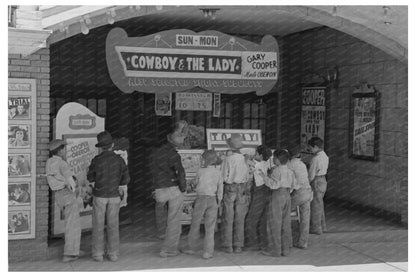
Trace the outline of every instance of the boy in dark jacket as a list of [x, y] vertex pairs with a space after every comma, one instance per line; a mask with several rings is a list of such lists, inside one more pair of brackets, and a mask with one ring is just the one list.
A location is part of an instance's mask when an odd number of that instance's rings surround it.
[[102, 262], [104, 253], [104, 227], [105, 219], [107, 219], [107, 255], [110, 261], [117, 261], [119, 253], [119, 212], [122, 192], [130, 181], [130, 179], [127, 167], [123, 159], [112, 151], [112, 147], [114, 146], [111, 134], [105, 130], [97, 135], [98, 142], [95, 146], [101, 148], [102, 152], [92, 159], [87, 176], [88, 181], [95, 182], [93, 190], [92, 243], [92, 256], [95, 261]]

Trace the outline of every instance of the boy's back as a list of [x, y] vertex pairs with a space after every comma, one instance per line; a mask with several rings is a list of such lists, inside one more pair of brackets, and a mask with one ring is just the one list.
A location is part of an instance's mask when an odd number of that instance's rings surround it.
[[196, 191], [198, 195], [204, 195], [215, 196], [217, 192], [219, 185], [223, 183], [222, 174], [220, 167], [210, 166], [204, 168], [200, 168], [197, 173], [197, 182]]
[[103, 151], [102, 153], [93, 158], [87, 176], [88, 181], [95, 183], [93, 191], [93, 196], [98, 197], [106, 198], [117, 197], [119, 196], [119, 186], [123, 186], [129, 184], [130, 178], [127, 167], [123, 159], [112, 151]]

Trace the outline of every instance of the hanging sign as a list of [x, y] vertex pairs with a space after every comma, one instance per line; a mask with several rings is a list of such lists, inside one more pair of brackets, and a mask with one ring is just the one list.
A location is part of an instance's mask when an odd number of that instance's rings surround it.
[[171, 116], [172, 114], [172, 105], [171, 107], [172, 101], [172, 97], [171, 93], [156, 93], [155, 96], [155, 114], [158, 116]]
[[325, 87], [302, 87], [302, 100], [301, 123], [301, 152], [308, 152], [307, 148], [309, 139], [315, 136], [317, 136], [324, 140], [325, 132]]
[[134, 91], [151, 92], [170, 92], [181, 91], [195, 87], [200, 87], [212, 92], [229, 93], [240, 93], [256, 91], [257, 95], [263, 95], [270, 91], [277, 82], [279, 70], [279, 55], [278, 44], [274, 37], [267, 35], [263, 38], [260, 45], [255, 43], [215, 31], [205, 31], [198, 33], [185, 29], [165, 31], [156, 34], [143, 37], [135, 37], [129, 38], [124, 30], [120, 28], [114, 28], [108, 33], [106, 41], [106, 52], [107, 64], [110, 76], [116, 86], [125, 93], [130, 93]]
[[176, 104], [175, 109], [177, 110], [181, 110], [204, 111], [211, 111], [212, 109], [212, 94], [210, 93], [198, 93], [187, 92], [183, 93], [176, 93], [176, 98], [175, 102]]

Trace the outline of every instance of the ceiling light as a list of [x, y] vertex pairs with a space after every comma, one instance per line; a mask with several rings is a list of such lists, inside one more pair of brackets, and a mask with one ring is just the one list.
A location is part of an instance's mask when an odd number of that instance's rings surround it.
[[89, 32], [89, 28], [87, 27], [85, 22], [84, 19], [82, 19], [80, 20], [81, 32], [85, 35], [87, 35]]
[[114, 8], [111, 9], [106, 12], [107, 14], [107, 20], [110, 25], [113, 24], [114, 24], [115, 20], [116, 13]]
[[163, 9], [163, 6], [156, 6], [156, 10], [160, 11], [161, 10]]
[[208, 17], [212, 19], [212, 20], [216, 19], [216, 12], [221, 9], [215, 8], [201, 8], [203, 9], [199, 9], [203, 12], [203, 16], [206, 18], [208, 18]]

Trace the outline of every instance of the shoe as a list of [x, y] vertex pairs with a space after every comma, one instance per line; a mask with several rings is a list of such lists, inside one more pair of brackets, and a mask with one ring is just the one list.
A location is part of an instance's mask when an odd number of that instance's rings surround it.
[[324, 233], [321, 231], [311, 231], [308, 233], [317, 235], [321, 235]]
[[242, 253], [242, 248], [240, 247], [235, 247], [234, 252], [235, 253]]
[[179, 252], [170, 252], [162, 251], [159, 253], [160, 257], [164, 258], [171, 257], [179, 255]]
[[79, 256], [71, 255], [64, 255], [62, 259], [62, 262], [66, 263], [67, 262], [75, 261], [75, 260], [79, 259]]
[[103, 262], [104, 261], [103, 256], [93, 256], [93, 260], [97, 262]]
[[305, 246], [301, 245], [294, 245], [294, 247], [305, 250], [306, 248], [307, 250], [307, 248], [306, 244]]
[[79, 255], [77, 256], [82, 257], [86, 255], [86, 253], [84, 251], [80, 250], [79, 251]]
[[108, 255], [108, 259], [113, 262], [116, 262], [118, 260], [118, 256], [116, 255]]
[[280, 255], [274, 255], [270, 252], [266, 251], [261, 251], [260, 253], [263, 255], [273, 257], [280, 257]]
[[188, 249], [186, 250], [180, 251], [182, 252], [189, 255], [193, 255], [196, 254], [195, 251]]
[[213, 255], [209, 253], [205, 252], [205, 254], [204, 252], [202, 256], [204, 259], [208, 259], [213, 258]]
[[224, 250], [223, 251], [230, 254], [233, 253], [233, 248], [231, 247], [224, 247]]

